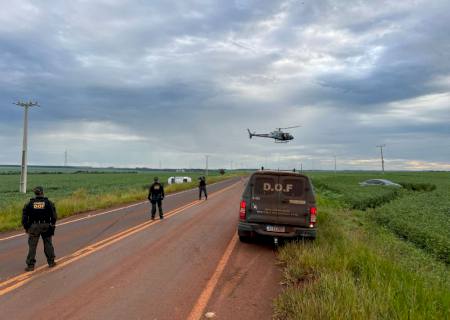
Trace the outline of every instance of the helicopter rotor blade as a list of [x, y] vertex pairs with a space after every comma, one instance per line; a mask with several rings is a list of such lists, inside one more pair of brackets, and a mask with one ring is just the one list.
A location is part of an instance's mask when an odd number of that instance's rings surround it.
[[296, 125], [298, 126], [293, 126], [281, 128], [276, 128], [280, 130], [283, 129], [290, 129], [294, 128], [301, 127], [301, 125]]

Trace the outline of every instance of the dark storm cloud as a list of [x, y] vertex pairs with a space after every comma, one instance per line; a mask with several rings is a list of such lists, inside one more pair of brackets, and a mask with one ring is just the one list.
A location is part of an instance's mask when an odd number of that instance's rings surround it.
[[[356, 42], [346, 41], [344, 46], [336, 46], [332, 43], [320, 49], [321, 54], [327, 54], [348, 66], [337, 72], [332, 70], [320, 74], [314, 81], [324, 89], [309, 90], [309, 94], [317, 101], [322, 102], [327, 100], [345, 107], [359, 109], [365, 107], [370, 113], [371, 105], [405, 99], [435, 92], [445, 92], [449, 90], [449, 86], [429, 85], [434, 78], [450, 74], [450, 46], [448, 34], [448, 20], [446, 12], [450, 12], [450, 4], [443, 2], [404, 3], [401, 9], [386, 2], [386, 11], [378, 9], [384, 6], [380, 3], [372, 8], [365, 3], [348, 1], [350, 2], [330, 3], [323, 2], [297, 7], [297, 14], [292, 14], [290, 23], [302, 29], [322, 24], [342, 32], [348, 37], [363, 40]], [[367, 65], [358, 67], [357, 61]], [[369, 56], [372, 50], [374, 56]], [[316, 35], [320, 38], [320, 32]]]
[[[155, 165], [158, 156], [174, 166], [184, 165], [188, 162], [200, 164], [205, 153], [212, 154], [212, 165], [222, 166], [230, 161], [292, 166], [302, 159], [328, 157], [343, 150], [358, 160], [377, 157], [371, 146], [381, 143], [391, 143], [403, 146], [395, 158], [448, 163], [443, 154], [430, 140], [442, 142], [448, 139], [450, 76], [449, 18], [450, 4], [445, 1], [392, 2], [330, 1], [198, 1], [123, 2], [119, 1], [78, 1], [48, 5], [24, 1], [14, 2], [0, 14], [0, 99], [2, 103], [0, 147], [9, 151], [0, 155], [0, 162], [15, 164], [22, 118], [21, 110], [10, 103], [19, 99], [37, 99], [43, 107], [31, 112], [30, 131], [40, 148], [29, 158], [37, 163], [50, 163], [55, 155], [70, 147], [75, 162], [120, 165]], [[293, 131], [297, 139], [290, 145], [276, 145], [266, 140], [248, 140], [246, 128], [263, 132], [300, 123], [304, 126]], [[430, 151], [411, 142], [409, 136], [431, 147]]]

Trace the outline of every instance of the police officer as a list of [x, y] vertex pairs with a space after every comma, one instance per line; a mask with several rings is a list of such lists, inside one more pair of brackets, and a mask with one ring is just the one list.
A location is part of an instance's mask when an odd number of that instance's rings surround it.
[[203, 192], [205, 196], [205, 200], [207, 200], [206, 182], [206, 180], [204, 176], [202, 177], [200, 177], [199, 186], [199, 200], [201, 200], [202, 195], [202, 191]]
[[151, 219], [154, 220], [155, 219], [156, 209], [156, 205], [158, 205], [158, 207], [160, 219], [163, 219], [162, 201], [164, 198], [164, 189], [162, 184], [158, 182], [158, 177], [154, 177], [154, 183], [150, 186], [149, 190], [148, 199], [151, 202], [152, 206], [151, 215]]
[[54, 248], [52, 244], [52, 237], [54, 234], [57, 217], [55, 206], [48, 198], [44, 197], [43, 187], [39, 186], [33, 189], [36, 198], [31, 198], [29, 202], [24, 206], [22, 216], [22, 225], [29, 236], [28, 239], [29, 251], [26, 260], [27, 266], [25, 271], [33, 271], [35, 266], [36, 261], [35, 258], [37, 245], [40, 237], [42, 237], [44, 244], [44, 252], [46, 256], [49, 267], [51, 268], [56, 266]]

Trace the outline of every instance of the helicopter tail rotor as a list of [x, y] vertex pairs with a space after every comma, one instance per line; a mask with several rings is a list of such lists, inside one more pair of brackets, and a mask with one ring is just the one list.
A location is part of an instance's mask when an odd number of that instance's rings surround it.
[[249, 138], [251, 139], [253, 135], [248, 128], [247, 130], [249, 134]]

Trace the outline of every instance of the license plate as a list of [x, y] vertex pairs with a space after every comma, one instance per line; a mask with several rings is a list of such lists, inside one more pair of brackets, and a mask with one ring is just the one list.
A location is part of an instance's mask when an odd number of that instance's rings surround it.
[[266, 226], [266, 231], [275, 232], [285, 232], [285, 226], [269, 225]]

